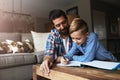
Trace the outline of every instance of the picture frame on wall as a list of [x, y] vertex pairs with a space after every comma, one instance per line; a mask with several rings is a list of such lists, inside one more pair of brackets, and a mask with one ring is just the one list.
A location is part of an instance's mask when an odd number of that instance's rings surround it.
[[115, 23], [111, 24], [111, 26], [110, 30], [111, 34], [116, 35], [118, 34], [118, 28], [117, 24], [113, 24]]
[[68, 15], [69, 14], [73, 14], [78, 15], [78, 7], [76, 6], [74, 7], [73, 7], [69, 9], [66, 10], [66, 14]]

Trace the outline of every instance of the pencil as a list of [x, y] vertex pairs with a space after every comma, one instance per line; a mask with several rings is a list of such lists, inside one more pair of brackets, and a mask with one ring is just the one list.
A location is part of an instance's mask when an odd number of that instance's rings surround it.
[[66, 60], [65, 56], [63, 54], [63, 58]]

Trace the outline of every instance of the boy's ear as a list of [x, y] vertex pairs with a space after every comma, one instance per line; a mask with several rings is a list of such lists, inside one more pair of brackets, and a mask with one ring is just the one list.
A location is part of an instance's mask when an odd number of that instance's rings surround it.
[[89, 32], [86, 33], [86, 34], [88, 38]]

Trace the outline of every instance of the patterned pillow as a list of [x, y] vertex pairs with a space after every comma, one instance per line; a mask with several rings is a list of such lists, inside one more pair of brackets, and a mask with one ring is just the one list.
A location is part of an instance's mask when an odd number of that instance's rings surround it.
[[9, 53], [29, 53], [34, 52], [34, 48], [33, 43], [28, 40], [26, 40], [22, 42], [18, 41], [7, 40], [4, 42], [0, 42], [0, 54]]
[[10, 52], [11, 52], [9, 47], [8, 46], [7, 42], [0, 42], [0, 54], [4, 54]]

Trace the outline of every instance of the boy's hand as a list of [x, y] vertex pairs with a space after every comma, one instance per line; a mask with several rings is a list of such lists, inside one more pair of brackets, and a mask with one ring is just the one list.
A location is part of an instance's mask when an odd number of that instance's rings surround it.
[[69, 60], [67, 58], [63, 57], [62, 56], [60, 62], [63, 64], [68, 64], [69, 62]]

